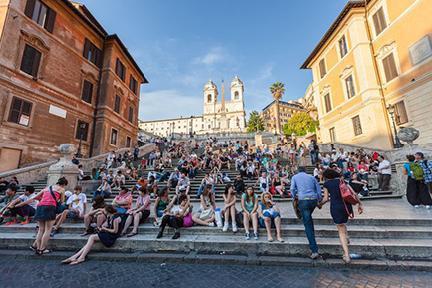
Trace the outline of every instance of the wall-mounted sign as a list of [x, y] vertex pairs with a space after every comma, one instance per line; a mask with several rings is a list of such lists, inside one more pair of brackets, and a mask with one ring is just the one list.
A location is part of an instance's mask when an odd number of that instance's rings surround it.
[[50, 105], [49, 112], [51, 114], [65, 119], [67, 114], [67, 111], [56, 106], [52, 105]]
[[423, 61], [432, 56], [432, 47], [431, 43], [430, 38], [429, 36], [426, 36], [419, 41], [412, 45], [409, 50], [410, 52], [410, 56], [412, 64], [412, 65], [416, 65]]

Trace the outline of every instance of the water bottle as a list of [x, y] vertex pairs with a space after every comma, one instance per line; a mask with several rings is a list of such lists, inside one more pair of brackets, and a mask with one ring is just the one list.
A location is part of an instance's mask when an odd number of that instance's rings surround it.
[[362, 255], [353, 253], [351, 255], [350, 253], [350, 258], [353, 259], [361, 259], [362, 257]]

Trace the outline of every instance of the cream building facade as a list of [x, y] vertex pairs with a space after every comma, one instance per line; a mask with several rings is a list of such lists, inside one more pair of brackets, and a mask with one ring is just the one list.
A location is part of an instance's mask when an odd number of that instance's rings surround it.
[[385, 149], [392, 148], [394, 144], [394, 128], [413, 127], [420, 131], [420, 137], [416, 143], [423, 144], [432, 142], [432, 121], [429, 116], [432, 105], [432, 24], [430, 20], [432, 9], [432, 0], [359, 0], [349, 1], [343, 10], [303, 65], [302, 69], [312, 69], [313, 79], [311, 88], [320, 123], [320, 137], [323, 143], [335, 142], [361, 145]]
[[203, 91], [203, 115], [199, 116], [183, 117], [170, 119], [150, 121], [140, 121], [140, 129], [144, 131], [158, 136], [167, 137], [174, 134], [195, 135], [225, 133], [234, 133], [245, 132], [246, 128], [246, 115], [244, 105], [244, 84], [237, 75], [232, 81], [230, 87], [230, 100], [225, 100], [225, 88], [223, 82], [221, 89], [221, 99], [219, 102], [219, 91], [217, 85], [211, 80], [205, 84]]
[[287, 124], [289, 119], [296, 113], [301, 112], [306, 112], [303, 106], [299, 102], [291, 100], [287, 102], [283, 101], [279, 101], [279, 117], [277, 117], [277, 113], [278, 109], [277, 110], [276, 100], [274, 100], [262, 110], [261, 115], [264, 121], [264, 125], [265, 131], [277, 134], [277, 119], [279, 119], [281, 128], [286, 124]]

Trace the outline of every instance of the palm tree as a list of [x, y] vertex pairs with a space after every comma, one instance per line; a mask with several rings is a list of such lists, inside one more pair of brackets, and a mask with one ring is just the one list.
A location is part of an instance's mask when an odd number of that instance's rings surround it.
[[285, 92], [285, 86], [283, 83], [279, 82], [274, 82], [270, 87], [270, 92], [272, 93], [273, 97], [276, 102], [276, 132], [277, 134], [281, 134], [280, 114], [279, 102], [282, 98]]
[[264, 122], [262, 118], [258, 112], [256, 111], [252, 111], [249, 118], [247, 130], [249, 132], [259, 132], [264, 130]]

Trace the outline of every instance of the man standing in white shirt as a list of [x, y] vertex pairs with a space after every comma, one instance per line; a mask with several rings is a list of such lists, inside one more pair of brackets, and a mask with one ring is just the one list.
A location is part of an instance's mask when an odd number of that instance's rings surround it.
[[378, 159], [379, 163], [378, 169], [378, 182], [379, 186], [378, 190], [381, 191], [389, 191], [390, 189], [391, 169], [391, 163], [387, 160], [385, 159], [383, 155], [379, 155]]

